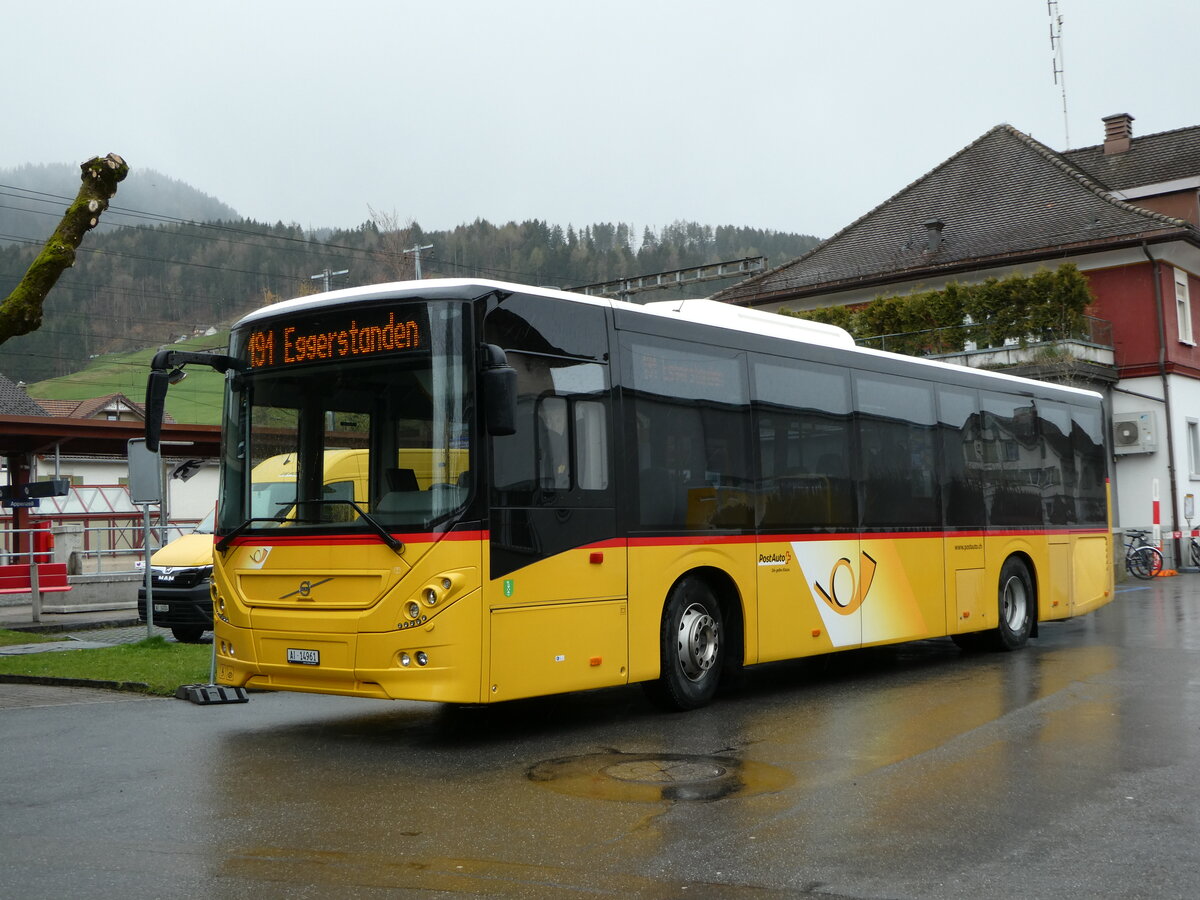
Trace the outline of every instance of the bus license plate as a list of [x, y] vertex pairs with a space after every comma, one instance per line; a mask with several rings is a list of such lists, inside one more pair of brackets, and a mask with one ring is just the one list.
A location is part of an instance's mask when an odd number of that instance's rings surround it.
[[319, 650], [303, 649], [287, 648], [287, 662], [305, 665], [319, 665]]
[[154, 603], [153, 606], [155, 612], [170, 612], [170, 605], [165, 603]]

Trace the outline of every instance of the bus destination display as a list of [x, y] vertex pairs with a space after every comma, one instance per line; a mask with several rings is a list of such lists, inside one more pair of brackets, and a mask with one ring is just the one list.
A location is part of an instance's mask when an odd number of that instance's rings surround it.
[[280, 318], [251, 331], [246, 341], [245, 356], [250, 369], [272, 368], [329, 361], [359, 359], [414, 351], [424, 348], [426, 337], [423, 309], [410, 307], [398, 309], [348, 310], [295, 319]]

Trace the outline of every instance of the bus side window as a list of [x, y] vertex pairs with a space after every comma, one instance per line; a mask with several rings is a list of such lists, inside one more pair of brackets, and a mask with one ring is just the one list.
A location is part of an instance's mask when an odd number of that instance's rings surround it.
[[865, 526], [922, 526], [939, 524], [941, 518], [934, 447], [934, 419], [932, 385], [917, 380], [856, 372], [854, 379], [860, 446], [860, 492], [862, 503], [862, 521]]
[[984, 495], [985, 475], [978, 393], [972, 389], [940, 385], [937, 392], [938, 402], [938, 429], [940, 437], [940, 452], [939, 469], [941, 473], [944, 519], [946, 525], [954, 527], [983, 528], [987, 521]]
[[854, 487], [850, 476], [852, 424], [849, 380], [845, 372], [816, 362], [786, 360], [763, 356], [754, 361], [755, 399], [761, 471], [759, 514], [761, 527], [772, 529], [825, 529], [853, 527], [856, 517]]
[[603, 398], [608, 388], [607, 367], [595, 363], [508, 351], [508, 359], [518, 373], [518, 402], [515, 434], [492, 437], [494, 502], [501, 506], [568, 506], [591, 505], [599, 499], [584, 492], [610, 489], [608, 407]]
[[1100, 409], [1071, 404], [1072, 421], [1071, 442], [1076, 461], [1078, 485], [1075, 493], [1078, 506], [1076, 521], [1081, 524], [1093, 527], [1106, 527], [1108, 519], [1107, 485], [1108, 469], [1108, 458], [1105, 446], [1103, 417]]
[[740, 529], [752, 527], [752, 457], [749, 439], [749, 396], [745, 357], [739, 352], [706, 346], [687, 345], [665, 338], [641, 335], [625, 338], [625, 383], [633, 389], [629, 412], [637, 432], [637, 520], [639, 527], [659, 529]]
[[569, 490], [571, 486], [567, 398], [547, 395], [538, 402], [536, 443], [539, 486], [544, 489]]
[[986, 392], [981, 393], [983, 416], [983, 438], [984, 458], [989, 462], [987, 490], [989, 524], [993, 526], [1043, 524], [1042, 495], [1037, 483], [1044, 456], [1041, 435], [1029, 427], [1031, 399]]
[[606, 406], [601, 402], [590, 400], [577, 400], [574, 405], [575, 465], [578, 485], [581, 489], [594, 491], [607, 490], [609, 483], [609, 462]]
[[1072, 498], [1077, 482], [1074, 454], [1071, 439], [1071, 418], [1069, 408], [1064, 404], [1039, 401], [1037, 406], [1042, 444], [1042, 465], [1037, 481], [1042, 491], [1042, 502], [1047, 524], [1056, 525], [1067, 525], [1076, 523], [1077, 511]]

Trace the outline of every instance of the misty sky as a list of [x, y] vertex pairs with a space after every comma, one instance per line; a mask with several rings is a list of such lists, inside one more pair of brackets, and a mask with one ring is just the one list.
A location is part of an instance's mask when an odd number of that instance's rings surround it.
[[[483, 217], [496, 223], [537, 217], [560, 225], [613, 221], [656, 227], [681, 219], [829, 235], [898, 191], [998, 123], [1006, 122], [1059, 150], [1066, 146], [1060, 89], [1053, 80], [1047, 0], [841, 0], [820, 3], [779, 0], [492, 0], [393, 0], [206, 0], [202, 3], [127, 0], [111, 3], [5, 3], [0, 18], [3, 35], [0, 164], [73, 162], [109, 152], [193, 185], [255, 220], [353, 228], [380, 212], [433, 230]], [[1200, 123], [1200, 81], [1196, 76], [1198, 0], [1061, 0], [1070, 147], [1100, 143], [1103, 115], [1128, 111], [1137, 136]]]

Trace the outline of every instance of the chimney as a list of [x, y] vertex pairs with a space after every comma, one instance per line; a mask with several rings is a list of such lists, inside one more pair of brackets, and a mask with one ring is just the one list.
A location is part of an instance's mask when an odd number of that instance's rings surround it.
[[922, 223], [926, 230], [927, 247], [926, 253], [934, 253], [939, 250], [942, 242], [942, 233], [945, 224], [943, 220], [934, 218], [926, 221]]
[[1104, 155], [1109, 155], [1127, 152], [1131, 148], [1132, 136], [1132, 122], [1135, 118], [1127, 113], [1106, 116], [1102, 120], [1105, 126]]

